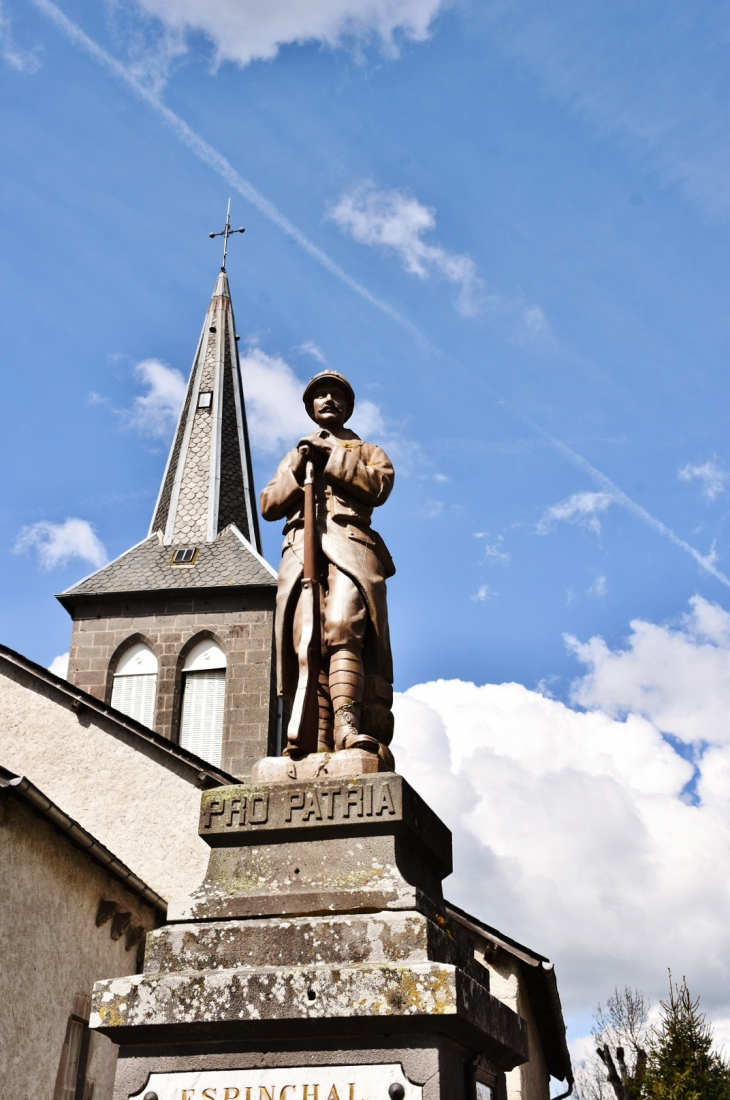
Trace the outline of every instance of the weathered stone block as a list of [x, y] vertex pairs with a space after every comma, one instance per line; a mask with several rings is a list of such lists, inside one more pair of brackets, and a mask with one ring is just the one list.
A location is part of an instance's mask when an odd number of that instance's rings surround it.
[[498, 1056], [506, 1069], [527, 1059], [525, 1022], [464, 972], [449, 965], [428, 962], [402, 966], [388, 965], [341, 967], [280, 968], [134, 975], [95, 983], [90, 1025], [117, 1041], [162, 1042], [174, 1035], [177, 1042], [238, 1036], [244, 1024], [249, 1037], [264, 1032], [274, 1037], [306, 1034], [308, 1030], [295, 1025], [316, 1023], [320, 1029], [356, 1023], [359, 1034], [382, 1030], [382, 1018], [388, 1018], [390, 1028], [437, 1028], [443, 1033], [479, 1041], [480, 1048]]
[[441, 917], [441, 924], [418, 912], [382, 912], [375, 914], [356, 914], [178, 924], [172, 924], [150, 933], [146, 940], [145, 973], [203, 970], [258, 969], [269, 966], [293, 966], [366, 964], [371, 965], [417, 963], [435, 961], [460, 966], [487, 988], [489, 972], [474, 960], [473, 948], [457, 927]]

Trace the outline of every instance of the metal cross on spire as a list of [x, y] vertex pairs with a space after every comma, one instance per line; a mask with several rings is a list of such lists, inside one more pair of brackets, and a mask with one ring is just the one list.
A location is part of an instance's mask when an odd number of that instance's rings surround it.
[[220, 236], [224, 236], [224, 244], [223, 257], [221, 270], [226, 271], [227, 246], [229, 237], [236, 233], [244, 233], [245, 229], [243, 227], [236, 229], [231, 229], [230, 224], [230, 212], [231, 200], [229, 197], [226, 222], [224, 230], [216, 233], [212, 232], [208, 235], [211, 239]]

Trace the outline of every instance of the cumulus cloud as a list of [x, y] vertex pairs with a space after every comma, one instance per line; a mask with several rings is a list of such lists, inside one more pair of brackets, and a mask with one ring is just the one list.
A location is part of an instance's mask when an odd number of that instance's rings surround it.
[[663, 731], [679, 738], [687, 744], [700, 745], [707, 743], [730, 745], [730, 613], [697, 595], [690, 602], [690, 609], [675, 627], [658, 625], [640, 620], [631, 622], [631, 634], [624, 649], [611, 650], [600, 636], [583, 643], [569, 635], [566, 639], [568, 646], [588, 671], [572, 688], [572, 700], [581, 706], [599, 709], [616, 718], [629, 713], [641, 714]]
[[[241, 358], [241, 364], [252, 445], [262, 453], [275, 456], [292, 447], [299, 438], [310, 433], [314, 429], [302, 401], [303, 383], [283, 358], [269, 355], [253, 344]], [[358, 399], [354, 413], [347, 425], [363, 438], [373, 438], [382, 435], [385, 429], [379, 406], [367, 399]]]
[[275, 456], [292, 447], [301, 436], [308, 434], [312, 426], [301, 399], [304, 383], [299, 379], [286, 361], [278, 356], [271, 356], [252, 344], [241, 358], [241, 366], [249, 427], [253, 447], [262, 453]]
[[337, 204], [330, 209], [329, 216], [341, 229], [359, 243], [371, 246], [378, 246], [396, 254], [407, 271], [425, 280], [433, 274], [441, 275], [458, 288], [457, 308], [463, 315], [475, 315], [484, 305], [483, 285], [476, 273], [474, 261], [467, 255], [451, 253], [442, 247], [423, 240], [423, 235], [435, 228], [435, 211], [402, 190], [377, 190], [372, 181], [365, 181], [341, 197]]
[[365, 439], [382, 439], [386, 431], [384, 421], [379, 406], [367, 398], [358, 398], [354, 412], [348, 426], [360, 436]]
[[616, 503], [616, 498], [612, 493], [604, 491], [598, 492], [577, 492], [565, 500], [549, 507], [538, 522], [536, 530], [539, 535], [547, 535], [556, 522], [565, 522], [581, 524], [597, 535], [601, 533], [601, 525], [598, 515], [606, 511], [611, 504]]
[[146, 393], [135, 398], [132, 409], [126, 414], [129, 424], [143, 434], [155, 437], [168, 437], [174, 430], [186, 392], [186, 381], [180, 372], [157, 359], [150, 358], [137, 363], [134, 369], [135, 376], [146, 388]]
[[229, 60], [245, 66], [253, 60], [274, 58], [283, 45], [315, 41], [334, 47], [353, 41], [360, 42], [378, 40], [389, 54], [396, 55], [398, 37], [419, 41], [425, 40], [435, 17], [446, 5], [446, 0], [312, 0], [305, 4], [298, 0], [211, 0], [202, 5], [198, 0], [140, 0], [143, 9], [162, 20], [165, 25], [174, 30], [202, 32], [214, 44], [218, 60]]
[[45, 571], [64, 566], [72, 559], [78, 558], [95, 567], [103, 565], [107, 559], [106, 550], [88, 521], [77, 518], [68, 518], [63, 523], [55, 524], [44, 520], [22, 528], [14, 544], [14, 553], [20, 553], [35, 550], [41, 567]]
[[455, 874], [446, 884], [447, 897], [556, 961], [563, 1002], [568, 1013], [584, 1013], [624, 981], [644, 989], [654, 1000], [665, 992], [667, 966], [687, 977], [691, 988], [702, 992], [704, 1006], [719, 1018], [730, 1016], [730, 929], [726, 917], [730, 900], [730, 733], [730, 612], [696, 597], [687, 615], [674, 627], [635, 622], [627, 648], [613, 652], [599, 639], [572, 646], [589, 671], [574, 687], [573, 699], [590, 708], [586, 712], [515, 683], [477, 685], [456, 680], [419, 684], [397, 698], [395, 752], [399, 768], [454, 831]]
[[70, 653], [66, 652], [66, 653], [56, 656], [49, 667], [49, 671], [50, 671], [60, 677], [67, 678]]
[[677, 472], [680, 480], [687, 482], [698, 480], [702, 494], [711, 503], [720, 493], [724, 492], [729, 473], [720, 467], [717, 461], [713, 458], [700, 465], [686, 465]]

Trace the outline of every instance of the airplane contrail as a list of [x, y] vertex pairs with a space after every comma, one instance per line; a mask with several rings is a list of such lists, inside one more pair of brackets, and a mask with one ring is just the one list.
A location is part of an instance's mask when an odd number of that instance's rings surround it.
[[[349, 275], [323, 250], [312, 241], [248, 180], [237, 172], [226, 158], [192, 129], [183, 119], [163, 103], [159, 96], [147, 88], [120, 62], [95, 42], [51, 0], [31, 0], [35, 7], [45, 15], [64, 33], [68, 40], [123, 82], [163, 120], [177, 138], [203, 163], [207, 165], [322, 266], [345, 285], [404, 329], [423, 347], [440, 355], [439, 351], [412, 322]], [[716, 567], [712, 555], [704, 555], [630, 497], [578, 453], [524, 416], [525, 421], [573, 464], [579, 467], [631, 513], [693, 558], [700, 567], [729, 588], [730, 579]]]
[[161, 118], [177, 138], [203, 163], [208, 166], [323, 267], [362, 298], [405, 329], [424, 348], [435, 351], [434, 347], [414, 324], [389, 304], [371, 293], [367, 288], [347, 274], [324, 250], [319, 247], [249, 181], [239, 173], [221, 153], [206, 141], [120, 62], [95, 42], [51, 0], [30, 0], [30, 2], [59, 28], [71, 43], [83, 51], [124, 83]]
[[699, 566], [726, 586], [730, 588], [730, 579], [716, 566], [713, 554], [704, 555], [694, 547], [679, 536], [662, 521], [654, 516], [622, 490], [609, 478], [568, 445], [552, 436], [538, 425], [524, 417], [534, 430], [550, 443], [553, 447], [573, 464], [588, 474], [595, 483], [612, 496], [613, 500], [619, 504], [693, 558]]

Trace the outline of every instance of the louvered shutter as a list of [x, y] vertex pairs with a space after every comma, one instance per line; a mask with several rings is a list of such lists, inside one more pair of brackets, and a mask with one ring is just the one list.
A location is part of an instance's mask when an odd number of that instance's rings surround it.
[[151, 728], [153, 724], [157, 674], [119, 675], [114, 675], [111, 705], [123, 713]]
[[182, 709], [180, 745], [212, 764], [219, 766], [221, 758], [225, 686], [225, 668], [186, 673]]

